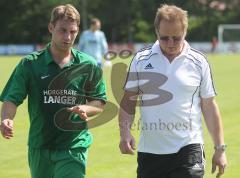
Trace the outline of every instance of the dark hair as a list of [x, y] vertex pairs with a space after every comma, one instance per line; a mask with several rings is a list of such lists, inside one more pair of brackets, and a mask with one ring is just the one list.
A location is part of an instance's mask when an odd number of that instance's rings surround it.
[[99, 22], [101, 21], [97, 18], [92, 18], [90, 22], [91, 25], [94, 25], [98, 23]]

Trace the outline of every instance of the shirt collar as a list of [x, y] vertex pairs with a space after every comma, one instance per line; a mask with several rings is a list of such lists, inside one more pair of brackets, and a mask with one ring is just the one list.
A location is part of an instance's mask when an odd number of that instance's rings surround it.
[[[52, 63], [55, 63], [53, 59], [52, 55], [50, 51], [51, 43], [48, 43], [46, 47], [45, 60], [45, 64], [48, 65]], [[77, 55], [75, 50], [71, 49], [71, 53], [73, 57], [73, 60], [70, 61], [68, 65], [67, 63], [67, 66], [72, 66], [70, 65], [75, 64], [76, 60], [76, 55]]]
[[180, 55], [183, 56], [187, 56], [189, 53], [190, 47], [189, 43], [185, 40], [184, 41], [184, 46], [182, 51]]

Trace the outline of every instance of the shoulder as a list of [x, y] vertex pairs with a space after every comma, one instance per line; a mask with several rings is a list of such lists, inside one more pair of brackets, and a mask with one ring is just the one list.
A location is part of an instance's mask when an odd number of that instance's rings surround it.
[[82, 36], [89, 35], [90, 31], [88, 30], [86, 30], [82, 32], [81, 35]]
[[146, 47], [145, 47], [141, 49], [135, 54], [134, 59], [136, 62], [143, 61], [141, 60], [146, 60], [150, 59], [152, 55], [157, 54], [153, 52], [153, 45], [151, 45]]
[[103, 31], [99, 30], [95, 31], [94, 34], [96, 34], [97, 38], [102, 38], [100, 39], [105, 38], [105, 35]]
[[23, 65], [25, 65], [30, 63], [36, 61], [43, 56], [46, 51], [46, 48], [44, 48], [44, 49], [37, 51], [31, 53], [22, 58], [21, 62], [19, 62]]
[[97, 63], [95, 59], [91, 56], [74, 48], [72, 48], [72, 52], [73, 52], [76, 59], [77, 60], [82, 64], [82, 63], [86, 64], [97, 65]]
[[98, 32], [101, 36], [105, 36], [104, 32], [100, 30], [98, 30]]
[[190, 46], [189, 51], [187, 58], [188, 58], [201, 65], [203, 65], [207, 63], [208, 63], [207, 56], [201, 52], [191, 47]]

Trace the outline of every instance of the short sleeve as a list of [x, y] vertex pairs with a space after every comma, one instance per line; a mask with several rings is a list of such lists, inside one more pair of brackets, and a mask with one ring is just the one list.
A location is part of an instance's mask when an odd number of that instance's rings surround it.
[[138, 92], [139, 90], [139, 83], [138, 78], [137, 67], [136, 56], [135, 56], [132, 61], [130, 65], [126, 80], [124, 87], [124, 90], [127, 91], [134, 92]]
[[23, 59], [16, 67], [10, 77], [5, 87], [4, 88], [0, 97], [0, 99], [3, 103], [5, 101], [9, 101], [13, 102], [16, 106], [18, 106], [23, 103], [23, 102], [27, 95], [28, 82], [28, 78], [26, 66], [24, 64]]
[[202, 78], [200, 86], [200, 96], [203, 98], [208, 98], [216, 96], [217, 94], [215, 90], [214, 84], [213, 81], [211, 69], [209, 63], [208, 64], [207, 60], [204, 60], [202, 64]]
[[91, 100], [96, 99], [103, 100], [105, 102], [107, 100], [106, 93], [106, 88], [105, 83], [103, 79], [103, 73], [101, 68], [96, 65], [96, 67], [94, 64], [93, 70], [93, 74], [91, 78], [90, 76], [88, 83], [87, 81], [86, 90], [86, 94], [87, 98]]

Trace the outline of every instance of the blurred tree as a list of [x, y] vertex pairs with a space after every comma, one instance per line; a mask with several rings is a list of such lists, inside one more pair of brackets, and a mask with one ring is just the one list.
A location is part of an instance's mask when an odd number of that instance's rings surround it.
[[19, 43], [23, 44], [34, 43], [46, 43], [49, 39], [48, 28], [47, 28], [50, 18], [51, 10], [55, 5], [59, 4], [72, 3], [77, 2], [73, 0], [72, 1], [66, 0], [58, 1], [60, 0], [47, 0], [49, 1], [41, 0], [21, 0], [15, 1], [1, 0], [0, 3], [0, 7], [2, 7], [0, 13], [1, 20], [0, 22], [1, 26], [0, 39], [0, 43], [13, 43], [17, 44]]
[[189, 25], [189, 32], [187, 38], [191, 41], [209, 41], [211, 40], [213, 36], [217, 36], [217, 31], [219, 23], [220, 24], [232, 24], [239, 23], [239, 20], [237, 20], [240, 16], [240, 12], [238, 9], [240, 2], [239, 0], [230, 0], [232, 1], [226, 0], [215, 1], [209, 0], [198, 0], [193, 2], [193, 0], [188, 4], [187, 8], [189, 12], [190, 16]]
[[105, 0], [47, 0], [19, 0], [17, 1], [1, 0], [0, 5], [1, 9], [0, 14], [1, 19], [0, 38], [0, 44], [15, 43], [46, 43], [49, 39], [49, 34], [47, 28], [50, 16], [51, 10], [54, 6], [61, 4], [70, 3], [74, 5], [80, 12], [81, 16], [81, 30], [88, 28], [88, 20], [92, 17], [98, 17], [102, 22], [102, 29], [106, 34], [108, 41], [113, 42], [153, 42], [156, 37], [153, 23], [156, 11], [160, 4], [166, 3], [169, 4], [175, 4], [187, 10], [189, 14], [189, 27], [187, 39], [190, 41], [210, 41], [212, 37], [217, 35], [217, 28], [219, 24], [230, 24], [239, 23], [240, 13], [238, 9], [240, 4], [240, 0], [218, 0], [191, 0], [187, 1], [183, 0], [153, 0], [149, 1], [143, 0], [123, 0], [119, 1]]

